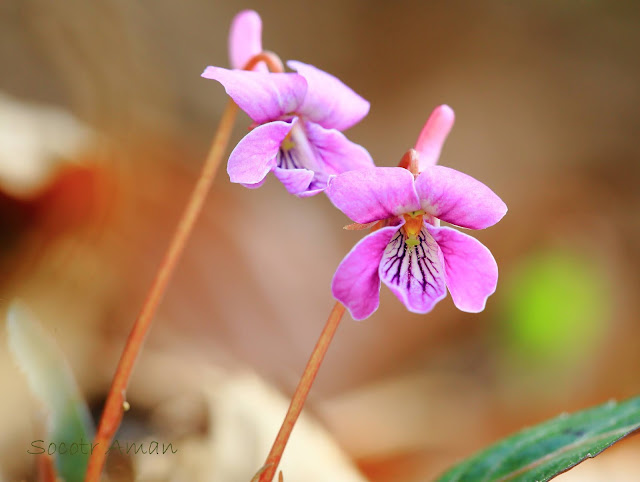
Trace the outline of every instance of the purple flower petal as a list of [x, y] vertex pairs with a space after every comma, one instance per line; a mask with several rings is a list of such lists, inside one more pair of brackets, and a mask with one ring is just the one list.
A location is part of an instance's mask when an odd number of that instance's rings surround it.
[[296, 71], [306, 79], [308, 86], [307, 93], [303, 103], [298, 112], [310, 120], [317, 123], [326, 128], [334, 128], [342, 131], [352, 126], [364, 118], [369, 110], [369, 102], [364, 99], [335, 77], [313, 66], [297, 61], [290, 61], [286, 63], [291, 69]]
[[437, 242], [444, 256], [445, 274], [446, 283], [455, 304], [462, 311], [475, 313], [483, 310], [488, 297], [495, 292], [498, 275], [498, 270], [496, 262], [490, 251], [483, 244], [471, 237], [454, 229], [446, 227], [434, 227], [429, 226], [428, 230]]
[[[283, 121], [276, 121], [259, 126], [254, 129], [241, 140], [231, 153], [228, 163], [227, 169], [231, 182], [249, 185], [261, 183], [269, 172], [276, 166], [276, 159], [280, 149], [280, 145], [291, 129], [291, 124]], [[259, 186], [246, 186], [250, 188]]]
[[[261, 39], [262, 29], [262, 24], [261, 19], [257, 12], [250, 10], [244, 10], [237, 14], [232, 21], [228, 42], [230, 62], [233, 69], [243, 69], [250, 59], [256, 55], [262, 52], [262, 43]], [[260, 62], [251, 70], [266, 72], [268, 68], [264, 62]]]
[[300, 198], [305, 198], [314, 196], [324, 191], [324, 188], [312, 188], [313, 184], [311, 184], [309, 188], [305, 191], [304, 191], [297, 194], [295, 195]]
[[326, 129], [317, 124], [310, 122], [305, 122], [305, 130], [309, 141], [315, 148], [316, 152], [320, 158], [319, 163], [328, 174], [338, 174], [352, 170], [375, 167], [373, 161], [367, 150], [361, 146], [350, 141], [340, 131], [333, 129]]
[[305, 79], [300, 75], [292, 73], [272, 73], [232, 70], [209, 66], [203, 72], [202, 77], [218, 81], [223, 85], [227, 93], [241, 109], [247, 113], [254, 121], [261, 124], [269, 121], [278, 120], [281, 116], [295, 112], [301, 105], [306, 94], [307, 86]]
[[[283, 169], [276, 166], [273, 170], [274, 174], [291, 194], [297, 195], [299, 196], [309, 190], [310, 185], [314, 177], [314, 172], [307, 169]], [[318, 192], [322, 190], [314, 190]]]
[[437, 164], [442, 147], [454, 123], [455, 117], [454, 112], [448, 105], [441, 105], [433, 111], [422, 130], [415, 145], [415, 149], [419, 154], [419, 170], [420, 172], [430, 166]]
[[323, 191], [326, 187], [329, 176], [343, 172], [347, 170], [373, 166], [373, 162], [365, 149], [347, 140], [342, 133], [336, 130], [327, 130], [314, 123], [301, 121], [294, 117], [292, 128], [277, 157], [277, 166], [284, 172], [276, 171], [276, 175], [285, 185], [288, 191], [300, 197], [308, 197]]
[[436, 303], [446, 296], [444, 269], [442, 254], [437, 243], [424, 226], [417, 237], [417, 246], [407, 243], [408, 237], [401, 228], [386, 247], [380, 264], [379, 271], [380, 278], [411, 312], [420, 313], [428, 313]]
[[259, 188], [266, 182], [267, 178], [268, 177], [264, 177], [260, 182], [256, 183], [239, 183], [243, 186], [249, 189], [257, 189]]
[[371, 168], [346, 172], [330, 179], [325, 192], [334, 205], [355, 222], [363, 224], [396, 216], [421, 209], [419, 199], [415, 189], [413, 175], [406, 169], [394, 167], [375, 167]]
[[274, 173], [283, 183], [289, 192], [300, 197], [307, 197], [321, 192], [326, 186], [328, 176], [321, 158], [316, 148], [308, 138], [304, 123], [295, 116], [291, 122], [292, 126], [288, 136], [283, 142], [277, 156], [277, 165], [278, 171]]
[[355, 320], [363, 320], [372, 314], [379, 306], [380, 279], [378, 272], [381, 259], [385, 248], [398, 229], [398, 226], [382, 228], [368, 235], [358, 242], [338, 266], [332, 282], [332, 295], [345, 306]]
[[426, 212], [444, 221], [463, 227], [473, 229], [483, 229], [496, 223], [507, 213], [507, 208], [504, 202], [490, 189], [482, 183], [467, 175], [455, 170], [441, 166], [431, 166], [424, 170], [415, 180], [415, 187], [420, 199], [422, 207]]

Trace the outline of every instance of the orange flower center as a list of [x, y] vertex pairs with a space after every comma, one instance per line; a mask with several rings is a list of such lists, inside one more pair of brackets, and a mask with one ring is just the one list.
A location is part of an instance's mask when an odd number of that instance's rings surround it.
[[424, 211], [415, 211], [415, 212], [404, 214], [405, 224], [401, 227], [407, 239], [405, 241], [408, 247], [418, 246], [419, 242], [418, 237], [423, 225], [423, 219]]

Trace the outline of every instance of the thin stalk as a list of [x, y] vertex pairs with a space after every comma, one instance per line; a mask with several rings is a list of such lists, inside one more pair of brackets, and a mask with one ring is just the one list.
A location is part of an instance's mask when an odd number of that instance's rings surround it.
[[41, 454], [36, 457], [36, 478], [37, 482], [56, 482], [57, 479], [55, 466], [52, 458], [47, 454]]
[[294, 426], [302, 410], [307, 397], [331, 342], [345, 311], [345, 307], [338, 301], [333, 308], [308, 362], [294, 394], [282, 425], [264, 465], [259, 474], [259, 482], [272, 482], [273, 479]]
[[280, 58], [274, 53], [270, 51], [264, 51], [251, 58], [248, 62], [244, 67], [243, 70], [253, 70], [255, 66], [261, 62], [265, 63], [270, 72], [275, 73], [284, 73], [284, 66]]
[[176, 229], [142, 308], [130, 333], [115, 372], [92, 448], [92, 453], [89, 460], [85, 482], [98, 482], [105, 462], [107, 450], [122, 419], [125, 402], [125, 393], [134, 365], [150, 327], [154, 315], [201, 210], [226, 150], [237, 112], [237, 106], [233, 101], [229, 101], [223, 114], [202, 171]]

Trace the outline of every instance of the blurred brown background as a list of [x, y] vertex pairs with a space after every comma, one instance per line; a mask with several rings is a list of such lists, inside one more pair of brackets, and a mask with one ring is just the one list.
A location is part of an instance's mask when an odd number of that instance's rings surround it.
[[[286, 59], [302, 60], [333, 73], [372, 103], [370, 114], [347, 135], [368, 149], [378, 165], [394, 165], [412, 144], [432, 109], [443, 102], [453, 107], [458, 118], [439, 162], [481, 179], [503, 198], [511, 210], [501, 223], [476, 236], [492, 250], [502, 272], [497, 291], [479, 316], [458, 312], [448, 297], [426, 316], [412, 315], [383, 287], [381, 309], [364, 323], [345, 318], [313, 390], [308, 409], [366, 478], [375, 481], [428, 481], [458, 459], [515, 430], [557, 414], [640, 393], [639, 365], [640, 155], [640, 64], [638, 60], [640, 4], [632, 1], [484, 1], [387, 2], [358, 0], [315, 2], [93, 1], [6, 0], [0, 4], [0, 121], [0, 306], [17, 296], [28, 303], [61, 344], [89, 401], [99, 410], [127, 331], [136, 315], [206, 152], [226, 100], [222, 87], [199, 76], [206, 65], [228, 66], [226, 38], [232, 15], [244, 8], [255, 8], [263, 18], [263, 45]], [[349, 221], [322, 196], [302, 201], [291, 196], [273, 178], [255, 192], [230, 184], [223, 169], [163, 303], [127, 395], [134, 409], [125, 421], [141, 433], [206, 441], [217, 424], [204, 395], [249, 369], [289, 396], [333, 302], [329, 290], [333, 270], [361, 235], [340, 229]], [[32, 460], [24, 451], [36, 433], [39, 407], [3, 348], [0, 354], [0, 472], [10, 481], [30, 476]], [[638, 480], [640, 465], [625, 447], [610, 452], [620, 480]], [[147, 480], [179, 480], [180, 467], [169, 467]], [[250, 121], [242, 114], [235, 125], [234, 144], [245, 133]], [[210, 480], [205, 459], [197, 480]], [[61, 149], [48, 148], [67, 136], [71, 138]], [[598, 458], [582, 467], [606, 467]]]

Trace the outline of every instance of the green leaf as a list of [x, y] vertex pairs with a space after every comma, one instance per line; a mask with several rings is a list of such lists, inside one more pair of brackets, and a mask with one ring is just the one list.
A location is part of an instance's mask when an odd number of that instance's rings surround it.
[[451, 469], [437, 480], [441, 482], [468, 481], [546, 481], [578, 464], [588, 458], [594, 457], [618, 441], [640, 428], [640, 396], [621, 403], [612, 401], [599, 406], [570, 415], [564, 414], [534, 427], [526, 429], [497, 443]]
[[[13, 302], [9, 308], [7, 318], [8, 343], [14, 359], [24, 372], [31, 390], [48, 410], [47, 439], [44, 444], [38, 446], [48, 449], [51, 442], [56, 445], [56, 464], [59, 475], [67, 482], [81, 482], [85, 476], [89, 449], [85, 455], [79, 447], [80, 443], [91, 444], [94, 429], [89, 410], [79, 390], [69, 366], [63, 354], [52, 337], [20, 302]], [[71, 446], [74, 442], [79, 449], [76, 453], [71, 452]], [[63, 441], [66, 454], [60, 454]]]

